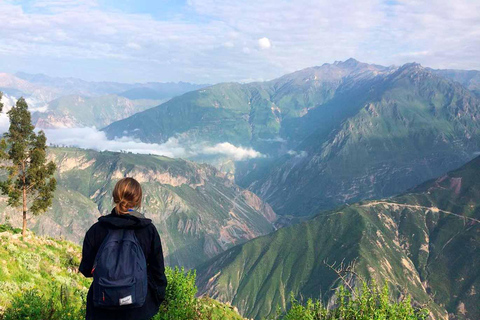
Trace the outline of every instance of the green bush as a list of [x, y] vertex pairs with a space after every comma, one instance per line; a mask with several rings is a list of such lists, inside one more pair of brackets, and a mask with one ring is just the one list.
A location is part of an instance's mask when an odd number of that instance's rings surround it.
[[85, 318], [85, 292], [80, 290], [76, 290], [72, 292], [65, 286], [57, 287], [53, 285], [47, 293], [41, 292], [36, 288], [28, 290], [23, 293], [19, 293], [14, 296], [10, 305], [6, 309], [3, 316], [3, 320], [66, 320], [81, 320]]
[[338, 290], [335, 308], [328, 309], [319, 301], [313, 302], [310, 298], [304, 306], [292, 297], [292, 303], [290, 308], [284, 315], [278, 318], [284, 320], [385, 320], [425, 320], [428, 315], [428, 311], [424, 309], [418, 309], [413, 308], [409, 297], [397, 302], [391, 300], [387, 284], [380, 291], [375, 284], [370, 285], [364, 284], [362, 289], [356, 291], [353, 297], [349, 290], [345, 290], [342, 286]]
[[154, 318], [154, 320], [200, 319], [202, 319], [200, 309], [195, 296], [197, 292], [197, 288], [195, 284], [196, 274], [193, 269], [186, 274], [184, 268], [175, 267], [174, 269], [166, 268], [166, 273], [168, 284], [166, 291], [166, 298], [160, 309], [159, 313]]
[[[328, 309], [319, 301], [308, 300], [304, 305], [292, 297], [291, 306], [285, 313], [269, 318], [273, 320], [397, 320], [425, 320], [428, 314], [427, 310], [413, 308], [409, 297], [399, 301], [392, 301], [387, 284], [380, 291], [375, 284], [364, 284], [362, 288], [352, 293], [341, 286], [338, 290], [334, 308]], [[159, 313], [151, 320], [236, 320], [242, 318], [232, 311], [231, 307], [208, 298], [197, 299], [195, 296], [197, 292], [195, 281], [196, 275], [194, 270], [186, 272], [183, 268], [166, 268], [166, 274], [168, 282], [166, 293], [166, 301], [161, 305]], [[4, 313], [3, 320], [38, 320], [84, 320], [85, 313], [86, 289], [71, 291], [66, 285], [58, 286], [52, 281], [52, 285], [43, 292], [36, 288], [27, 290], [22, 294], [16, 294]]]

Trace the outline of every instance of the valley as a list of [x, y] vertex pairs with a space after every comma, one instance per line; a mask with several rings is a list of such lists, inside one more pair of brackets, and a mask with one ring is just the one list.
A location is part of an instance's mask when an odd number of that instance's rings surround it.
[[401, 297], [407, 291], [418, 304], [426, 303], [436, 319], [447, 319], [449, 314], [460, 319], [475, 319], [479, 317], [477, 289], [480, 285], [480, 276], [478, 272], [480, 240], [480, 158], [476, 158], [464, 166], [443, 176], [425, 183], [401, 195], [388, 199], [376, 201], [365, 201], [318, 213], [313, 218], [295, 226], [287, 227], [228, 250], [199, 267], [199, 285], [201, 293], [238, 306], [241, 313], [248, 317], [259, 319], [272, 313], [277, 305], [284, 309], [289, 306], [288, 293], [293, 292], [296, 297], [309, 298], [319, 298], [328, 304], [340, 282], [338, 276], [327, 264], [354, 264], [353, 271], [344, 276], [351, 281], [352, 286], [359, 285], [362, 279], [374, 280], [378, 283], [388, 282], [394, 292]]

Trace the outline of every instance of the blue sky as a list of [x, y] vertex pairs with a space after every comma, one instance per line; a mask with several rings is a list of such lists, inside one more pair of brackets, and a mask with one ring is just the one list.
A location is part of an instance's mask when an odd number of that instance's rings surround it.
[[353, 57], [361, 61], [386, 65], [397, 65], [413, 61], [435, 68], [480, 69], [480, 1], [394, 1], [360, 0], [356, 1], [288, 0], [196, 0], [178, 1], [168, 0], [146, 1], [87, 0], [83, 1], [39, 0], [17, 1], [0, 0], [0, 72], [12, 73], [18, 71], [77, 77], [89, 80], [104, 80], [128, 82], [161, 81], [185, 81], [203, 83], [238, 81], [266, 80], [303, 68]]

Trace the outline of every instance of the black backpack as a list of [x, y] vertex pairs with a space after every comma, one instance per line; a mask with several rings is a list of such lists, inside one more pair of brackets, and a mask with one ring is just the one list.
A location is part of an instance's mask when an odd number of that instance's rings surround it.
[[134, 308], [141, 307], [144, 303], [146, 298], [148, 281], [147, 278], [147, 267], [144, 253], [133, 230], [129, 229], [111, 229], [101, 245], [95, 259], [93, 270], [93, 303], [95, 307], [109, 308], [113, 309], [126, 308]]

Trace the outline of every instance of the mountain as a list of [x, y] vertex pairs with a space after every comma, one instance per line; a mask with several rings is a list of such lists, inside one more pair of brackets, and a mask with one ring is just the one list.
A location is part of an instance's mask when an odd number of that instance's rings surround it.
[[58, 97], [59, 93], [56, 89], [32, 83], [8, 73], [0, 73], [0, 91], [9, 96], [17, 97], [18, 98], [22, 96], [26, 98], [29, 103], [34, 107], [42, 107], [49, 101]]
[[187, 92], [197, 90], [201, 88], [210, 86], [206, 84], [193, 84], [184, 82], [172, 83], [174, 82], [160, 83], [150, 82], [143, 84], [139, 84], [135, 87], [118, 94], [132, 100], [140, 99], [167, 100], [172, 97], [180, 95]]
[[350, 60], [304, 69], [271, 81], [244, 84], [224, 83], [187, 93], [158, 106], [113, 123], [104, 129], [108, 138], [131, 136], [146, 142], [164, 142], [173, 136], [192, 143], [217, 143], [228, 142], [237, 146], [251, 147], [268, 156], [246, 162], [236, 162], [230, 172], [234, 173], [238, 184], [252, 191], [270, 204], [279, 215], [304, 216], [345, 203], [371, 198], [385, 197], [400, 193], [424, 181], [449, 171], [471, 160], [480, 148], [480, 98], [460, 83], [415, 63], [410, 63], [400, 67], [384, 67]]
[[126, 135], [141, 139], [142, 141], [161, 143], [172, 137], [180, 136], [186, 140], [212, 143], [229, 142], [236, 145], [251, 146], [264, 153], [275, 154], [297, 141], [290, 134], [295, 128], [284, 129], [284, 123], [289, 119], [302, 117], [310, 110], [330, 100], [345, 76], [349, 75], [357, 81], [363, 81], [381, 73], [389, 72], [388, 68], [360, 63], [352, 59], [347, 61], [310, 68], [267, 82], [242, 84], [234, 83], [225, 83], [211, 86], [179, 96], [159, 106], [114, 123], [104, 129], [108, 137], [112, 138]]
[[431, 72], [443, 77], [448, 78], [457, 82], [461, 84], [468, 89], [474, 92], [478, 95], [480, 95], [480, 71], [474, 70], [461, 70], [447, 69], [443, 70], [439, 69], [429, 69]]
[[354, 272], [346, 275], [354, 285], [359, 284], [360, 277], [382, 283], [387, 280], [391, 289], [399, 295], [409, 292], [417, 303], [426, 303], [435, 319], [446, 319], [448, 313], [450, 319], [480, 319], [479, 293], [480, 273], [478, 266], [480, 262], [480, 156], [461, 168], [423, 184], [397, 197], [382, 200], [361, 202], [322, 212], [306, 222], [280, 229], [270, 234], [234, 247], [215, 257], [198, 268], [200, 293], [231, 303], [237, 307], [244, 316], [258, 319], [272, 313], [277, 305], [286, 309], [290, 291], [298, 298], [320, 298], [327, 304], [335, 289], [341, 283], [336, 273], [326, 264], [347, 265], [354, 262]]
[[480, 101], [475, 95], [460, 84], [438, 76], [417, 64], [407, 64], [393, 72], [364, 83], [349, 87], [349, 79], [336, 91], [341, 93], [324, 105], [313, 110], [308, 115], [294, 120], [293, 125], [298, 128], [316, 127], [292, 152], [275, 161], [267, 167], [253, 170], [237, 181], [242, 186], [246, 186], [272, 205], [277, 214], [309, 215], [321, 208], [325, 209], [334, 207], [339, 204], [353, 202], [361, 199], [384, 197], [397, 194], [421, 182], [442, 174], [471, 160], [480, 149]]
[[107, 95], [92, 97], [86, 97], [75, 95], [63, 96], [49, 102], [46, 106], [46, 112], [34, 112], [32, 115], [32, 120], [36, 127], [41, 128], [86, 127], [94, 126], [97, 128], [102, 128], [113, 122], [127, 117], [138, 112], [160, 104], [163, 100], [130, 100], [124, 97], [111, 94]]
[[[194, 84], [183, 82], [174, 83], [170, 82], [165, 83], [155, 82], [126, 84], [128, 83], [86, 81], [78, 78], [68, 78], [52, 77], [42, 74], [31, 74], [20, 72], [14, 74], [0, 73], [0, 91], [13, 99], [17, 99], [23, 96], [27, 101], [31, 111], [39, 111], [37, 119], [42, 118], [41, 124], [46, 128], [59, 127], [67, 127], [75, 125], [104, 127], [114, 121], [122, 119], [135, 113], [157, 105], [177, 95], [208, 86], [204, 84]], [[95, 120], [92, 112], [101, 113]], [[85, 114], [79, 112], [85, 110]]]
[[[184, 266], [190, 268], [233, 246], [274, 230], [275, 213], [269, 206], [252, 193], [237, 186], [222, 173], [212, 167], [184, 160], [156, 156], [108, 152], [100, 152], [69, 148], [49, 148], [49, 156], [58, 166], [56, 177], [58, 185], [52, 207], [43, 215], [29, 218], [28, 227], [41, 235], [60, 236], [78, 243], [82, 241], [86, 230], [95, 222], [100, 215], [110, 213], [112, 206], [111, 193], [116, 182], [124, 176], [132, 176], [141, 183], [144, 191], [144, 201], [142, 209], [148, 218], [152, 219], [161, 235], [167, 264]], [[6, 201], [2, 200], [0, 204], [0, 221], [10, 220], [13, 225], [20, 225], [21, 217], [16, 209], [5, 208]]]

